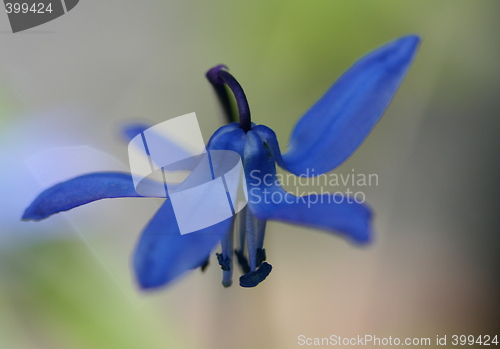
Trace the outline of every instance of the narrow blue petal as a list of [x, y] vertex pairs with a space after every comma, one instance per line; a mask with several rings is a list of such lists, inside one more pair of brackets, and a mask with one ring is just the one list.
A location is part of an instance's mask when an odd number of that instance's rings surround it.
[[[269, 150], [274, 158], [277, 164], [281, 167], [293, 173], [292, 169], [289, 169], [287, 165], [283, 160], [279, 144], [276, 135], [274, 131], [268, 127], [264, 125], [258, 125], [254, 127], [253, 126], [252, 131], [256, 132], [263, 141], [265, 145]], [[300, 175], [300, 173], [296, 173], [294, 174]]]
[[147, 129], [151, 127], [151, 125], [149, 125], [142, 123], [132, 123], [134, 124], [129, 124], [122, 128], [122, 134], [126, 141], [129, 142], [136, 136], [143, 132]]
[[298, 196], [285, 192], [281, 187], [274, 190], [270, 190], [267, 199], [262, 198], [262, 200], [252, 203], [251, 208], [255, 215], [263, 219], [271, 219], [288, 223], [326, 230], [332, 232], [341, 234], [355, 242], [360, 243], [367, 243], [371, 241], [372, 234], [371, 229], [371, 224], [372, 214], [370, 209], [365, 205], [355, 202], [353, 198], [331, 194]]
[[390, 43], [365, 56], [355, 63], [297, 123], [291, 135], [288, 152], [282, 155], [286, 169], [297, 175], [305, 174], [308, 169], [320, 174], [330, 171], [346, 160], [360, 145], [383, 114], [406, 74], [416, 52], [420, 39], [416, 36], [406, 36]]
[[171, 202], [168, 198], [146, 227], [139, 240], [133, 259], [133, 265], [139, 285], [144, 289], [149, 289], [167, 285], [190, 270], [203, 265], [207, 260], [211, 252], [220, 240], [226, 236], [230, 229], [232, 221], [232, 217], [213, 226], [188, 234], [181, 235], [177, 224]]
[[330, 194], [302, 196], [298, 197], [285, 191], [281, 186], [276, 176], [276, 171], [271, 149], [264, 145], [268, 143], [261, 138], [258, 133], [252, 130], [247, 133], [247, 146], [245, 150], [245, 168], [248, 191], [248, 204], [251, 211], [257, 218], [266, 220], [270, 219], [327, 230], [331, 232], [340, 233], [358, 243], [365, 243], [371, 240], [371, 210], [363, 204], [356, 203], [353, 198], [341, 197]]
[[[127, 173], [109, 172], [102, 172], [83, 175], [55, 185], [47, 189], [37, 196], [35, 199], [25, 211], [22, 217], [23, 220], [40, 220], [48, 217], [53, 214], [71, 209], [100, 199], [130, 197], [143, 197], [136, 192], [131, 175]], [[152, 197], [165, 197], [165, 192], [163, 183], [158, 183], [151, 181], [146, 181], [144, 191]]]

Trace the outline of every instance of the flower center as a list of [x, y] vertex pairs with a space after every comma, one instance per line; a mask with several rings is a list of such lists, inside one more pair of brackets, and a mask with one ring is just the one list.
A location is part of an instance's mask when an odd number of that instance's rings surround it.
[[230, 103], [227, 89], [224, 87], [227, 86], [231, 91], [235, 99], [238, 111], [239, 121], [240, 127], [246, 132], [251, 129], [251, 115], [247, 99], [242, 87], [234, 77], [228, 72], [228, 68], [224, 65], [217, 65], [209, 70], [206, 74], [207, 78], [213, 86], [217, 94], [221, 104], [227, 117], [230, 122], [236, 121]]

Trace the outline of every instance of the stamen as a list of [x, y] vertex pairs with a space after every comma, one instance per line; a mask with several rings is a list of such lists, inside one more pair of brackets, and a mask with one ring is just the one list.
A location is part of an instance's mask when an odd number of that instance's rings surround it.
[[244, 274], [251, 272], [248, 260], [245, 255], [246, 228], [246, 216], [247, 206], [239, 212], [237, 216], [238, 222], [238, 228], [239, 244], [238, 248], [234, 252], [237, 258], [237, 260]]
[[251, 114], [246, 96], [241, 86], [235, 78], [227, 71], [227, 67], [223, 65], [218, 65], [207, 72], [206, 76], [215, 88], [220, 100], [227, 115], [233, 115], [230, 111], [230, 106], [227, 94], [219, 86], [226, 84], [233, 93], [238, 109], [240, 127], [246, 132], [251, 129]]
[[259, 248], [261, 248], [263, 247], [265, 232], [267, 220], [259, 219], [257, 219], [257, 243]]
[[[233, 270], [232, 266], [233, 244], [233, 229], [232, 227], [226, 236], [226, 237], [221, 240], [222, 253], [217, 253], [217, 258], [222, 270], [223, 270], [223, 275], [222, 284], [224, 287], [228, 287], [232, 285], [232, 278]], [[234, 228], [234, 219], [233, 221], [233, 226]]]
[[247, 247], [249, 259], [250, 267], [251, 271], [253, 271], [258, 267], [257, 260], [257, 232], [256, 234], [257, 226], [257, 219], [250, 210], [247, 210], [246, 215], [246, 225], [247, 243]]
[[238, 214], [239, 234], [239, 248], [242, 253], [244, 250], [246, 238], [246, 212], [248, 208], [245, 206]]
[[265, 249], [258, 248], [256, 254], [257, 261], [257, 265], [259, 265], [266, 260], [266, 253]]
[[257, 252], [256, 250], [257, 258], [257, 266], [259, 266], [262, 262], [266, 260], [266, 252], [264, 248], [263, 248], [265, 232], [267, 220], [257, 219]]
[[251, 272], [241, 276], [240, 279], [240, 286], [245, 287], [255, 287], [261, 282], [268, 276], [272, 269], [272, 266], [266, 262], [263, 262], [257, 270]]
[[[245, 287], [255, 287], [267, 277], [272, 270], [272, 266], [266, 262], [264, 262], [266, 258], [265, 249], [262, 248], [264, 240], [264, 236], [266, 221], [264, 220], [260, 220], [252, 214], [250, 210], [246, 209], [244, 220], [244, 226], [246, 233], [247, 248], [251, 270], [240, 277], [240, 286]], [[240, 223], [240, 229], [243, 224]]]

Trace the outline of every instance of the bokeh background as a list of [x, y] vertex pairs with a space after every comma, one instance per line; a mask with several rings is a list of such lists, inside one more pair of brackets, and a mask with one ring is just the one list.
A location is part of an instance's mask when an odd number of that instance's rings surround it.
[[[457, 334], [499, 335], [499, 205], [500, 55], [500, 2], [493, 0], [406, 1], [402, 0], [178, 1], [85, 0], [63, 17], [24, 32], [11, 34], [6, 14], [0, 14], [0, 348], [299, 348], [298, 336], [314, 337], [372, 335], [383, 337], [432, 337]], [[211, 88], [203, 76], [207, 68], [224, 62], [246, 89], [255, 122], [273, 127], [284, 147], [294, 123], [357, 58], [388, 41], [413, 32], [423, 39], [416, 61], [388, 111], [362, 146], [336, 173], [377, 173], [380, 185], [361, 189], [375, 212], [375, 243], [362, 249], [325, 232], [270, 222], [265, 245], [273, 270], [269, 278], [255, 289], [222, 288], [219, 268], [213, 256], [208, 272], [194, 272], [173, 287], [152, 293], [139, 292], [130, 271], [130, 258], [137, 236], [162, 200], [126, 199], [101, 201], [38, 223], [19, 221], [23, 210], [44, 187], [72, 175], [97, 170], [127, 170], [127, 148], [118, 130], [129, 121], [142, 120], [154, 124], [195, 110], [206, 141], [224, 121]]]

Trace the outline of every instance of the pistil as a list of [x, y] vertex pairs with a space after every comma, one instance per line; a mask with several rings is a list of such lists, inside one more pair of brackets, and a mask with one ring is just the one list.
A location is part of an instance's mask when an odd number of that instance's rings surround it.
[[236, 120], [232, 112], [227, 91], [224, 87], [225, 84], [230, 89], [234, 96], [237, 105], [240, 127], [247, 133], [251, 128], [251, 115], [247, 99], [242, 87], [234, 77], [228, 72], [228, 68], [224, 65], [218, 65], [211, 69], [206, 74], [206, 76], [213, 86], [218, 96], [220, 102], [228, 119], [232, 122]]

